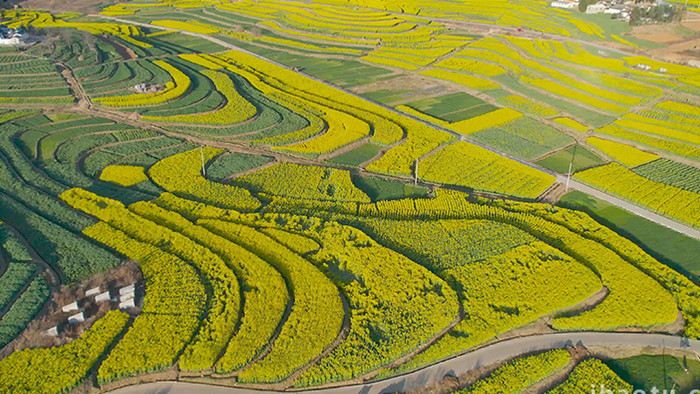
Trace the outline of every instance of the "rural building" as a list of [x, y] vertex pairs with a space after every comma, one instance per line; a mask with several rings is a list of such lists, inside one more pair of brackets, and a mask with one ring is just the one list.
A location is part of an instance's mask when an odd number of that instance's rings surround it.
[[109, 291], [106, 291], [106, 292], [99, 294], [95, 296], [95, 302], [99, 303], [102, 302], [108, 302], [112, 300], [112, 298]]
[[586, 14], [596, 14], [605, 12], [606, 8], [605, 4], [598, 3], [596, 4], [592, 4], [588, 6], [586, 10]]
[[99, 295], [101, 291], [99, 286], [94, 288], [90, 289], [85, 292], [85, 295], [88, 297]]
[[556, 8], [573, 9], [577, 8], [579, 3], [576, 1], [556, 0], [558, 1], [554, 1], [549, 5]]
[[74, 324], [81, 323], [85, 321], [85, 315], [82, 311], [81, 313], [76, 314], [69, 317], [68, 319], [68, 323], [70, 324]]
[[46, 335], [50, 336], [55, 337], [59, 335], [59, 330], [58, 326], [54, 326], [46, 331]]
[[127, 309], [134, 308], [136, 307], [135, 300], [134, 298], [130, 298], [130, 299], [120, 302], [119, 307], [119, 309]]
[[141, 94], [152, 93], [156, 93], [165, 89], [165, 86], [161, 85], [149, 85], [145, 83], [142, 83], [135, 85], [133, 89], [138, 93]]
[[129, 293], [133, 293], [135, 290], [135, 284], [131, 284], [131, 285], [126, 286], [119, 289], [119, 295], [122, 296]]
[[135, 298], [135, 293], [133, 292], [129, 293], [128, 293], [121, 295], [120, 296], [120, 301], [127, 301], [127, 300]]
[[3, 25], [0, 25], [0, 45], [25, 45], [26, 35], [22, 29], [15, 29], [9, 28]]
[[79, 310], [79, 305], [77, 301], [74, 302], [69, 304], [68, 304], [62, 307], [62, 311], [65, 313], [66, 313]]

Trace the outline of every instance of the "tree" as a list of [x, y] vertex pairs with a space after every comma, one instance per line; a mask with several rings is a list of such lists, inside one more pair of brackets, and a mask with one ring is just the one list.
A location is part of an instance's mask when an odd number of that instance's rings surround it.
[[589, 5], [594, 4], [598, 1], [596, 0], [580, 0], [579, 3], [579, 11], [582, 12], [586, 12]]
[[631, 12], [630, 25], [641, 25], [642, 11], [640, 7], [634, 7]]

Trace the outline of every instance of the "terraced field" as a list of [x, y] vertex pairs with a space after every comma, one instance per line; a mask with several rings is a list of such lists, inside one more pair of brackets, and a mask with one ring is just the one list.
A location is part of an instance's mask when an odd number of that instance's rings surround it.
[[[123, 3], [103, 7], [98, 15], [63, 14], [20, 9], [0, 12], [2, 25], [45, 33], [42, 42], [0, 52], [0, 392], [94, 390], [106, 391], [150, 380], [174, 380], [271, 390], [325, 388], [410, 372], [514, 334], [578, 331], [652, 331], [700, 339], [700, 289], [693, 280], [651, 255], [644, 244], [634, 242], [580, 211], [553, 205], [567, 187], [556, 181], [564, 175], [681, 223], [691, 236], [700, 228], [700, 114], [699, 69], [631, 54], [616, 30], [570, 11], [554, 10], [539, 2], [365, 2], [248, 0], [233, 2], [184, 1]], [[463, 392], [490, 392], [506, 385], [518, 393], [543, 380], [554, 393], [574, 392], [592, 379], [603, 379], [610, 387], [629, 388], [626, 383], [599, 360], [560, 350], [516, 358], [473, 381]]]

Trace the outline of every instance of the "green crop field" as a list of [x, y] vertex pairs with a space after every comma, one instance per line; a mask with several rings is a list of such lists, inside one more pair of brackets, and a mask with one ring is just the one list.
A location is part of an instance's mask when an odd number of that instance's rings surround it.
[[689, 392], [697, 385], [700, 372], [700, 363], [696, 360], [665, 355], [654, 356], [648, 355], [627, 358], [610, 360], [605, 363], [622, 378], [630, 384], [638, 388], [651, 391], [654, 386], [659, 390], [666, 390], [670, 392], [673, 388], [678, 392]]
[[[700, 372], [693, 352], [700, 340], [700, 72], [671, 46], [644, 40], [643, 29], [693, 41], [693, 26], [655, 20], [681, 10], [665, 4], [630, 23], [535, 1], [239, 0], [143, 0], [89, 5], [6, 1], [0, 7], [0, 78], [0, 392], [72, 393], [152, 390], [149, 381], [186, 391], [188, 382], [270, 392], [320, 392], [333, 388], [349, 392], [586, 393], [598, 383], [612, 390], [695, 387]], [[623, 336], [632, 345], [609, 358], [588, 349], [590, 338], [613, 344]], [[673, 62], [661, 61], [660, 50], [668, 50]]]
[[562, 205], [585, 210], [589, 212], [635, 240], [657, 258], [694, 275], [700, 275], [700, 264], [697, 258], [697, 254], [700, 250], [700, 241], [683, 235], [660, 225], [639, 217], [619, 208], [578, 191], [573, 191], [564, 196], [561, 200]]
[[572, 171], [574, 172], [604, 163], [602, 159], [584, 147], [578, 144], [559, 151], [537, 161], [538, 164], [551, 170], [564, 174], [568, 174], [569, 166], [572, 162], [573, 159]]
[[379, 153], [382, 147], [371, 143], [367, 143], [349, 151], [340, 154], [329, 160], [331, 162], [346, 165], [355, 166], [359, 166], [373, 158]]
[[449, 122], [455, 122], [463, 120], [487, 113], [498, 108], [491, 105], [476, 97], [460, 92], [421, 100], [407, 103], [407, 105], [427, 114]]

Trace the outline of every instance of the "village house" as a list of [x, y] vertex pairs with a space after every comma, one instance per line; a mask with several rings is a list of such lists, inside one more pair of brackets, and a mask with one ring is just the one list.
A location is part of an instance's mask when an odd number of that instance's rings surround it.
[[27, 36], [22, 29], [12, 29], [0, 24], [0, 45], [24, 45]]

